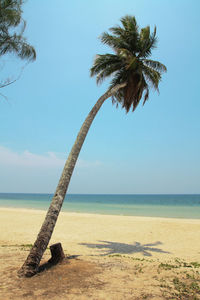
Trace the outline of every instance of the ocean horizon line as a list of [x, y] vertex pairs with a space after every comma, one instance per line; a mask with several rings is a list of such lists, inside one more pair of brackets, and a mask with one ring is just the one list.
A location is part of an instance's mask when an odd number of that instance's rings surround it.
[[[199, 193], [66, 193], [66, 195], [137, 195], [135, 196], [142, 195], [140, 196], [150, 195], [154, 196], [155, 195], [164, 195], [168, 196], [172, 195], [180, 195], [184, 196], [184, 195], [188, 196], [193, 195], [200, 195], [200, 191]], [[31, 195], [35, 194], [38, 195], [54, 195], [54, 193], [47, 193], [41, 192], [43, 193], [37, 192], [0, 192], [0, 194], [24, 194]]]

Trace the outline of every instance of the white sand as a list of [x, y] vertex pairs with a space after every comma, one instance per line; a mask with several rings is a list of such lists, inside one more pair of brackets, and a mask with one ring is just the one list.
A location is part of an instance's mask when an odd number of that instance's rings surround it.
[[[155, 259], [162, 261], [173, 259], [177, 257], [189, 261], [200, 261], [200, 220], [186, 219], [174, 219], [145, 217], [123, 216], [104, 215], [61, 212], [50, 243], [61, 242], [66, 253], [73, 255], [87, 256], [113, 254], [119, 254], [136, 257], [143, 257]], [[10, 245], [33, 244], [38, 233], [45, 216], [45, 211], [26, 209], [0, 208], [0, 245]]]

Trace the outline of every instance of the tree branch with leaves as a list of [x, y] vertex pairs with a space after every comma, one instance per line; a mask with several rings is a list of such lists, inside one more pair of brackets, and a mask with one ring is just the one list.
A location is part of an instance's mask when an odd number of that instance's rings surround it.
[[[26, 22], [23, 20], [22, 15], [23, 12], [22, 9], [23, 0], [0, 0], [0, 59], [7, 54], [13, 54], [22, 60], [33, 61], [36, 59], [36, 52], [33, 46], [31, 46], [23, 35], [26, 27]], [[16, 81], [20, 77], [19, 75], [16, 79], [12, 80], [8, 78], [0, 82], [0, 88], [7, 86]], [[23, 68], [20, 73], [21, 76]]]

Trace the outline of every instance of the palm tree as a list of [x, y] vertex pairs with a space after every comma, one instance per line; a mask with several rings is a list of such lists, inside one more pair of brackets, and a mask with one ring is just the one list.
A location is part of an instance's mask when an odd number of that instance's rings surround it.
[[[23, 3], [23, 0], [0, 0], [0, 59], [3, 55], [11, 53], [14, 54], [21, 59], [25, 59], [30, 61], [36, 59], [36, 53], [34, 47], [28, 44], [23, 34], [26, 26], [26, 22], [22, 19], [22, 11], [21, 7]], [[0, 82], [0, 88], [4, 87], [17, 80], [12, 81], [8, 79]]]
[[101, 83], [107, 77], [112, 76], [110, 87], [98, 100], [88, 115], [81, 128], [64, 167], [62, 174], [55, 193], [45, 219], [37, 238], [25, 262], [19, 271], [19, 275], [24, 276], [32, 276], [37, 272], [39, 264], [43, 254], [46, 249], [50, 239], [66, 193], [78, 156], [89, 129], [95, 116], [106, 99], [112, 97], [113, 103], [120, 104], [128, 112], [130, 108], [134, 111], [144, 94], [143, 105], [149, 96], [149, 84], [158, 91], [158, 85], [161, 79], [161, 73], [166, 71], [166, 67], [159, 62], [147, 59], [151, 54], [152, 49], [156, 47], [156, 27], [151, 35], [149, 26], [140, 30], [137, 25], [135, 17], [131, 16], [126, 16], [121, 19], [122, 26], [112, 27], [110, 30], [112, 34], [107, 33], [103, 33], [101, 37], [101, 41], [113, 49], [114, 54], [97, 55], [95, 59], [94, 64], [91, 69], [91, 76], [97, 76], [97, 83]]

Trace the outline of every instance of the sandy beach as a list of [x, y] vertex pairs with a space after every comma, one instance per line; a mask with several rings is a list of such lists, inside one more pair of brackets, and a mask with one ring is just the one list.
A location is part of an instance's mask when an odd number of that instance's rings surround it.
[[[199, 236], [200, 220], [192, 219], [176, 219], [124, 216], [72, 213], [61, 212], [50, 244], [61, 242], [66, 255], [75, 257], [64, 262], [29, 279], [21, 279], [17, 278], [17, 272], [35, 239], [45, 216], [45, 211], [8, 208], [0, 208], [0, 254], [2, 275], [0, 280], [1, 286], [0, 299], [19, 299], [24, 297], [28, 299], [47, 299], [50, 295], [52, 299], [168, 299], [173, 290], [173, 299], [184, 299], [184, 292], [177, 287], [173, 278], [178, 278], [179, 282], [191, 286], [190, 277], [194, 279], [199, 285], [200, 275], [200, 241]], [[200, 287], [188, 292], [199, 299]], [[48, 249], [44, 256], [42, 263], [51, 257]], [[48, 283], [51, 277], [52, 283]], [[165, 284], [160, 283], [163, 279]], [[59, 280], [59, 291], [57, 286]]]

